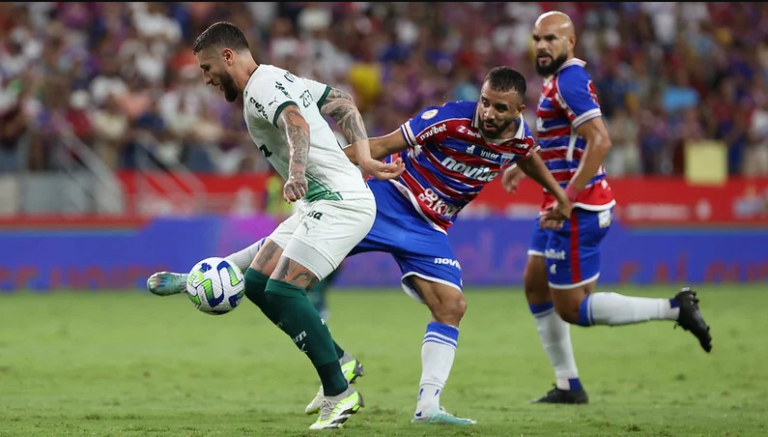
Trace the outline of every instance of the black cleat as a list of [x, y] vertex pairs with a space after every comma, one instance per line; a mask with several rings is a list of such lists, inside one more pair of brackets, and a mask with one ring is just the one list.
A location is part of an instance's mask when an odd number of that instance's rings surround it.
[[712, 348], [712, 338], [709, 332], [710, 328], [705, 322], [698, 306], [699, 300], [696, 296], [696, 292], [689, 287], [684, 287], [675, 297], [679, 305], [679, 314], [676, 326], [681, 326], [684, 330], [689, 331], [699, 340], [701, 346], [706, 352], [710, 352]]
[[555, 387], [542, 397], [531, 402], [532, 403], [568, 404], [588, 404], [588, 397], [586, 391], [582, 389], [577, 391], [571, 390], [562, 390], [556, 387]]

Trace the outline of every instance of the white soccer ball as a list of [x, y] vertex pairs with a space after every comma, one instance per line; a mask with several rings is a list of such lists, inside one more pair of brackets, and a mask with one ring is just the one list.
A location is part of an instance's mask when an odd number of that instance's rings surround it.
[[197, 309], [204, 313], [212, 315], [222, 315], [230, 312], [238, 306], [244, 295], [244, 289], [245, 283], [242, 271], [235, 265], [223, 258], [215, 257], [210, 257], [199, 262], [190, 270], [186, 286], [187, 295]]

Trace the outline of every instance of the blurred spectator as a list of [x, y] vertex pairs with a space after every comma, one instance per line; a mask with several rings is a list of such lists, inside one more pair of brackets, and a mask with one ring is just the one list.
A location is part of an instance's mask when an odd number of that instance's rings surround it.
[[177, 2], [79, 3], [0, 3], [0, 167], [4, 171], [22, 168], [49, 169], [59, 144], [56, 135], [68, 130], [116, 169], [136, 167], [136, 150], [149, 152], [154, 164], [181, 163], [198, 172], [262, 172], [270, 169], [244, 133], [241, 110], [204, 86], [191, 49], [194, 37], [216, 20], [230, 20], [245, 30], [257, 61], [274, 64], [351, 92], [359, 103], [370, 135], [388, 134], [421, 107], [454, 99], [475, 100], [487, 69], [500, 64], [513, 65], [529, 79], [525, 116], [532, 125], [542, 79], [534, 73], [530, 30], [538, 14], [555, 8], [571, 14], [577, 28], [578, 56], [587, 60], [615, 146], [606, 163], [610, 174], [673, 174], [682, 172], [683, 144], [700, 139], [719, 139], [728, 145], [730, 174], [768, 175], [768, 7], [758, 3], [542, 2], [397, 3], [393, 2], [257, 2], [247, 3]]

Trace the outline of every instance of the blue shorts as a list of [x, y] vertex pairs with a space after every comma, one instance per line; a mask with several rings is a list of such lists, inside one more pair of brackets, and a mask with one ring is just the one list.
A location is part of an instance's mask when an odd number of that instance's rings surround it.
[[415, 276], [431, 281], [448, 285], [462, 290], [461, 268], [454, 254], [446, 234], [432, 227], [420, 214], [405, 196], [403, 196], [393, 184], [387, 181], [371, 180], [369, 185], [375, 196], [377, 207], [377, 212], [372, 228], [365, 238], [350, 252], [349, 256], [361, 253], [374, 251], [390, 253], [398, 264], [402, 272], [401, 283], [405, 292], [418, 301], [424, 302], [410, 283], [410, 277]]
[[600, 272], [600, 244], [610, 228], [613, 214], [613, 208], [603, 211], [591, 211], [580, 209], [574, 209], [570, 220], [565, 222], [563, 228], [556, 230], [545, 230], [540, 227], [538, 217], [536, 221], [532, 241], [528, 254], [545, 257], [550, 287], [557, 289], [567, 289], [583, 285], [598, 279]]

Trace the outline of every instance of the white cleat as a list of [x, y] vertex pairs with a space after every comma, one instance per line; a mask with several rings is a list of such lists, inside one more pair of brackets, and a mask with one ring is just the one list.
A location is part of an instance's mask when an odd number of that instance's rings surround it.
[[341, 394], [334, 396], [323, 397], [321, 403], [320, 414], [316, 422], [311, 425], [309, 429], [315, 430], [322, 429], [334, 429], [343, 427], [344, 423], [364, 405], [362, 396], [355, 389], [350, 386]]

